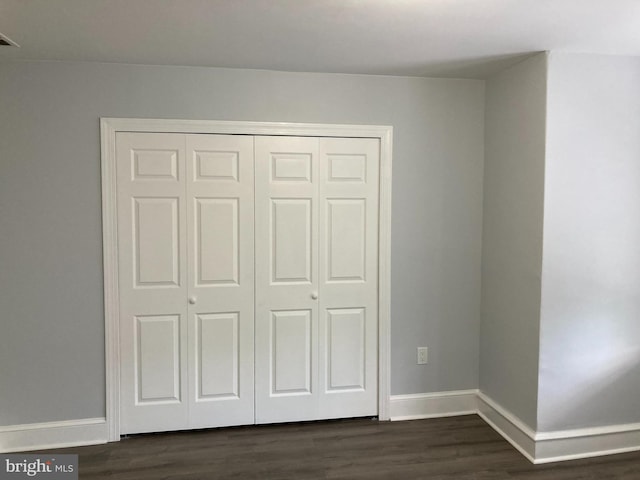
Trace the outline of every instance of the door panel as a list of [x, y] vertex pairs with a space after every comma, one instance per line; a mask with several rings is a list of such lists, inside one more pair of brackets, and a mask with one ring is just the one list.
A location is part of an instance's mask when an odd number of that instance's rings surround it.
[[271, 160], [270, 164], [271, 168], [271, 182], [301, 182], [308, 183], [312, 181], [312, 160], [313, 154], [306, 153], [282, 152], [272, 152], [270, 156]]
[[256, 145], [256, 422], [261, 423], [372, 415], [377, 415], [377, 281], [379, 140], [287, 137], [257, 137]]
[[353, 308], [351, 309], [327, 309], [327, 316], [327, 391], [332, 392], [343, 390], [361, 390], [365, 389], [366, 331], [366, 317], [364, 308]]
[[[367, 163], [371, 161], [366, 154], [356, 153], [351, 154], [339, 153], [332, 153], [326, 152], [327, 182], [331, 183], [336, 182], [361, 183], [366, 183], [367, 179], [366, 170], [367, 172]], [[357, 142], [360, 140], [354, 140]]]
[[272, 199], [271, 217], [269, 226], [272, 233], [271, 244], [271, 258], [272, 284], [281, 283], [311, 283], [312, 243], [311, 213], [312, 205], [312, 199]]
[[239, 394], [239, 355], [240, 351], [239, 338], [239, 313], [234, 311], [229, 313], [209, 314], [197, 314], [196, 346], [196, 356], [197, 362], [196, 381], [197, 401], [229, 399], [237, 399]]
[[346, 281], [365, 282], [366, 250], [366, 198], [357, 199], [327, 199], [327, 240], [326, 244], [327, 282]]
[[186, 212], [184, 181], [184, 136], [171, 134], [131, 133], [118, 133], [116, 137], [119, 265], [121, 374], [121, 434], [180, 429], [187, 425], [187, 359]]
[[300, 311], [290, 311], [272, 312], [271, 334], [272, 338], [271, 349], [271, 362], [272, 366], [271, 395], [311, 394], [311, 379], [312, 375], [311, 350], [312, 339], [311, 324], [311, 313], [308, 309]]
[[[194, 181], [212, 181], [235, 182], [239, 182], [239, 152], [235, 151], [226, 151], [216, 150], [214, 146], [212, 150], [195, 150], [193, 159], [195, 163], [194, 168]], [[205, 146], [204, 148], [211, 148]]]
[[329, 418], [376, 415], [378, 410], [377, 366], [378, 322], [378, 269], [379, 140], [373, 139], [322, 138], [320, 142], [320, 189], [319, 236], [321, 260], [319, 266], [319, 311], [320, 331], [325, 333], [319, 338], [319, 364], [323, 372], [319, 377], [319, 418]]
[[180, 265], [178, 216], [179, 208], [179, 198], [137, 198], [133, 197], [134, 220], [133, 233], [134, 239], [135, 287], [159, 286], [178, 286]]
[[254, 170], [253, 137], [228, 135], [186, 135], [186, 187], [188, 194], [188, 260], [190, 268], [188, 277], [189, 359], [189, 428], [202, 428], [254, 423]]
[[317, 354], [318, 317], [317, 301], [311, 297], [317, 292], [318, 278], [318, 139], [294, 137], [255, 137], [256, 180], [256, 366], [256, 423], [309, 420], [317, 418], [317, 391], [318, 387]]
[[167, 150], [157, 149], [153, 150], [140, 148], [133, 148], [131, 151], [133, 160], [132, 171], [132, 181], [143, 180], [159, 180], [178, 181], [178, 150], [166, 149]]
[[164, 315], [160, 316], [136, 316], [137, 327], [136, 332], [135, 353], [138, 390], [136, 402], [142, 404], [149, 402], [180, 402], [180, 334], [179, 329], [180, 319], [179, 315]]
[[129, 133], [117, 135], [118, 212], [121, 309], [121, 433], [133, 433], [253, 423], [253, 373], [254, 303], [253, 215], [254, 205], [253, 138], [243, 136]]
[[195, 227], [196, 242], [195, 250], [196, 286], [212, 285], [238, 285], [239, 279], [239, 217], [238, 198], [201, 198], [196, 200]]

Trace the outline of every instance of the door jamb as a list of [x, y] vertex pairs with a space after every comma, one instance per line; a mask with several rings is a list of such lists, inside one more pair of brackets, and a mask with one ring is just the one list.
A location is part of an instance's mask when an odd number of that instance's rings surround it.
[[297, 123], [155, 119], [118, 118], [100, 118], [101, 134], [102, 213], [103, 241], [105, 336], [106, 420], [108, 431], [108, 441], [120, 441], [120, 401], [119, 309], [116, 180], [116, 133], [121, 132], [159, 132], [166, 133], [272, 135], [359, 138], [377, 138], [380, 143], [378, 298], [378, 416], [380, 420], [389, 420], [390, 386], [390, 295], [392, 150], [393, 126], [315, 124]]

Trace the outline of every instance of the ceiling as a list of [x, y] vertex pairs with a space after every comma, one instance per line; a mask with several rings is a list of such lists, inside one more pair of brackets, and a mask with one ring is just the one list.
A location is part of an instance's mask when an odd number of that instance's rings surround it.
[[0, 0], [0, 32], [20, 44], [20, 48], [0, 47], [0, 62], [14, 60], [50, 60], [267, 69], [291, 71], [482, 78], [537, 51], [551, 50], [640, 56], [640, 0]]

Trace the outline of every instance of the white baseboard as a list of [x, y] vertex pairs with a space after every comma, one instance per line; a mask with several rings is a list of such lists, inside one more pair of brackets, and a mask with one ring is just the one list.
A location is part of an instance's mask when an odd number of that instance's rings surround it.
[[[550, 432], [536, 432], [527, 424], [478, 389], [420, 394], [396, 395], [390, 398], [390, 419], [394, 421], [477, 414], [534, 464], [547, 463], [636, 451], [640, 451], [640, 423]], [[108, 442], [108, 431], [105, 417], [55, 422], [6, 426], [0, 426], [0, 453], [6, 453], [99, 444]]]
[[75, 420], [29, 424], [6, 426], [0, 426], [0, 453], [5, 453], [69, 447], [107, 443], [107, 427], [105, 418], [92, 418]]
[[454, 391], [420, 394], [396, 395], [390, 397], [390, 419], [394, 421], [433, 418], [474, 414], [477, 412], [476, 403], [476, 397], [479, 390], [466, 390], [462, 391]]
[[480, 417], [530, 461], [536, 464], [536, 452], [535, 431], [517, 417], [494, 401], [483, 393], [479, 391], [477, 399], [477, 412]]
[[526, 457], [535, 464], [539, 464], [587, 458], [634, 451], [640, 451], [640, 424], [629, 424], [551, 432], [537, 432], [490, 398], [481, 392], [478, 395], [478, 414], [490, 425]]
[[574, 430], [547, 432], [540, 432], [536, 434], [536, 463], [547, 463], [608, 455], [636, 451], [640, 451], [640, 424], [626, 424], [603, 427], [587, 428]]
[[640, 451], [640, 423], [552, 432], [537, 432], [523, 421], [482, 392], [475, 390], [466, 390], [423, 394], [400, 395], [392, 396], [390, 400], [391, 421], [419, 419], [474, 414], [478, 414], [484, 421], [501, 435], [531, 462], [537, 464], [548, 463], [636, 451]]

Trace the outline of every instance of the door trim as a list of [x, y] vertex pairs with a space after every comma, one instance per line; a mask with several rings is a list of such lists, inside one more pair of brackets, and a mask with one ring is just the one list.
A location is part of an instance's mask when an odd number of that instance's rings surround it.
[[114, 118], [100, 118], [101, 136], [102, 213], [103, 241], [105, 336], [106, 418], [109, 441], [118, 441], [120, 437], [120, 368], [119, 333], [118, 248], [117, 242], [116, 163], [115, 147], [117, 132], [156, 132], [167, 133], [272, 135], [359, 138], [375, 138], [380, 140], [380, 160], [378, 288], [378, 415], [380, 420], [389, 420], [390, 386], [390, 297], [392, 146], [393, 126], [385, 126], [226, 121]]

